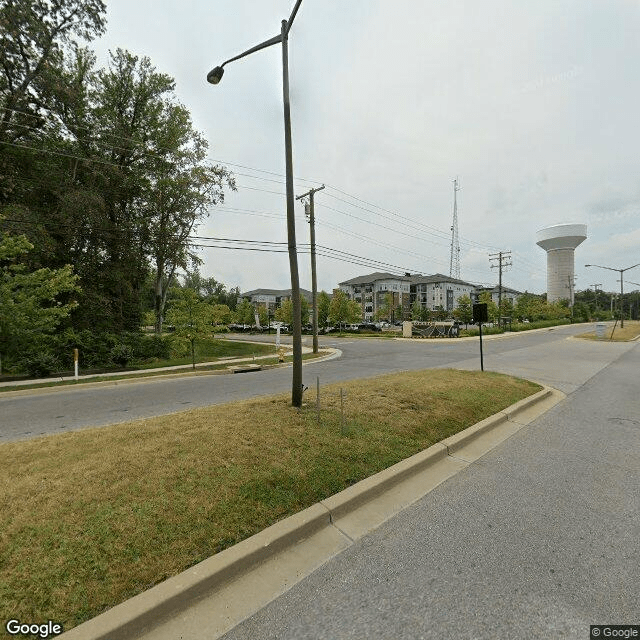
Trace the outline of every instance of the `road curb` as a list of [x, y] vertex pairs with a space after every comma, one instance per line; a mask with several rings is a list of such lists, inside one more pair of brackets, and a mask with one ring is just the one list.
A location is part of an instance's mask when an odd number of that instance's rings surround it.
[[[215, 593], [215, 614], [214, 628], [208, 628], [210, 638], [217, 638], [280, 594], [366, 533], [472, 462], [455, 457], [472, 443], [476, 448], [475, 460], [565, 397], [562, 393], [547, 386], [541, 391], [454, 435], [301, 511], [274, 524], [255, 535], [213, 556], [59, 636], [63, 640], [129, 640], [148, 636], [155, 638], [175, 637], [176, 628], [172, 628], [163, 634], [158, 633], [166, 624], [182, 629], [188, 617], [182, 612]], [[271, 561], [286, 565], [286, 554], [295, 554], [296, 547], [303, 546], [310, 538], [312, 543], [307, 549], [321, 548], [321, 553], [306, 564], [298, 559], [292, 572], [272, 587], [261, 577], [248, 587], [251, 592], [260, 592], [255, 603], [246, 598], [228, 596], [225, 602], [225, 588], [233, 592], [233, 584], [249, 578]], [[340, 528], [341, 521], [368, 509], [373, 503], [377, 511], [374, 517], [352, 530]], [[386, 513], [380, 514], [380, 499], [392, 493], [391, 506], [382, 506]], [[409, 497], [397, 498], [404, 485], [413, 483], [408, 489]], [[492, 433], [503, 430], [499, 438], [492, 437]], [[421, 481], [421, 477], [430, 475], [428, 482]], [[485, 436], [485, 443], [478, 448]]]
[[[118, 380], [112, 380], [107, 377], [98, 381], [56, 386], [44, 386], [40, 388], [24, 389], [18, 389], [0, 392], [0, 401], [4, 398], [32, 395], [57, 393], [104, 387], [117, 386], [128, 384], [140, 384], [192, 377], [219, 375], [231, 375], [232, 371], [225, 369], [216, 369], [214, 370], [201, 370], [170, 373], [161, 373], [135, 376]], [[303, 366], [312, 363], [317, 363], [338, 358], [342, 355], [341, 350], [333, 348], [323, 348], [322, 351], [330, 351], [327, 355], [303, 361]], [[267, 365], [262, 365], [262, 370], [267, 370], [291, 366], [290, 362]]]

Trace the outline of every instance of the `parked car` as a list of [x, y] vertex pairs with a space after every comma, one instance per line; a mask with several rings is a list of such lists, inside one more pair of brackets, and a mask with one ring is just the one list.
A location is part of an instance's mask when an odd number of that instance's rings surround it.
[[381, 327], [374, 323], [361, 323], [358, 327], [360, 331], [366, 331], [377, 332], [382, 330]]

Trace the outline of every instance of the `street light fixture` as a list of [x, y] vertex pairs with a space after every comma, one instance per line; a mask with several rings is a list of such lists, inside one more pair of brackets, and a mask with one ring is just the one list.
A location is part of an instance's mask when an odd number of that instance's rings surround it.
[[219, 83], [224, 73], [224, 66], [229, 63], [275, 44], [282, 44], [283, 86], [286, 176], [287, 225], [289, 261], [290, 265], [293, 318], [292, 334], [293, 348], [292, 403], [293, 407], [301, 407], [303, 391], [302, 376], [302, 346], [301, 305], [295, 229], [294, 194], [293, 183], [292, 152], [288, 64], [288, 35], [302, 0], [297, 0], [288, 20], [282, 20], [280, 34], [238, 55], [233, 57], [211, 70], [207, 75], [207, 81], [215, 86]]
[[623, 273], [636, 267], [640, 266], [640, 263], [631, 266], [623, 269], [618, 269], [605, 266], [598, 265], [592, 264], [586, 264], [585, 267], [596, 267], [614, 271], [620, 273], [620, 308], [621, 328], [624, 328], [623, 305]]
[[212, 84], [217, 85], [220, 81], [224, 72], [223, 66], [216, 67], [207, 74], [207, 81]]

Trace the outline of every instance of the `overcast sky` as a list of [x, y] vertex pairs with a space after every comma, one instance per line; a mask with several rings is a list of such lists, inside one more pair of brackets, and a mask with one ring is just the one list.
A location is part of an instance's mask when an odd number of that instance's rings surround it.
[[[615, 272], [583, 267], [588, 262], [621, 269], [640, 262], [640, 3], [636, 0], [450, 0], [303, 0], [289, 37], [294, 172], [297, 195], [324, 183], [328, 187], [316, 195], [317, 244], [414, 272], [449, 274], [454, 177], [458, 176], [461, 187], [458, 196], [461, 278], [474, 283], [497, 283], [497, 270], [490, 268], [489, 253], [511, 250], [513, 266], [504, 276], [504, 285], [534, 292], [546, 291], [546, 253], [534, 244], [537, 229], [570, 221], [588, 225], [588, 238], [576, 251], [577, 290], [601, 283], [604, 290], [619, 290]], [[206, 82], [206, 73], [216, 65], [280, 33], [280, 21], [289, 16], [295, 0], [107, 0], [108, 33], [93, 45], [104, 65], [107, 51], [119, 47], [150, 58], [158, 70], [174, 76], [179, 100], [190, 109], [195, 126], [209, 141], [211, 158], [226, 164], [237, 175], [238, 193], [230, 193], [199, 230], [199, 236], [286, 242], [281, 48], [277, 45], [226, 66], [223, 80], [215, 87]], [[203, 248], [201, 273], [242, 289], [290, 287], [288, 254]], [[330, 291], [342, 280], [385, 269], [318, 257], [318, 288]], [[297, 201], [297, 244], [310, 242], [303, 206]], [[311, 289], [309, 255], [299, 254], [301, 286]], [[625, 281], [640, 282], [640, 267], [625, 274]]]

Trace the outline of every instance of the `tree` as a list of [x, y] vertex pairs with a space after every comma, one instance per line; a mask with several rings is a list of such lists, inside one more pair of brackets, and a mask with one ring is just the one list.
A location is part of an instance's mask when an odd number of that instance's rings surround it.
[[68, 299], [68, 295], [77, 291], [77, 278], [70, 264], [56, 270], [44, 268], [31, 272], [27, 271], [25, 266], [17, 263], [17, 259], [30, 251], [34, 247], [24, 235], [14, 236], [5, 233], [0, 235], [0, 374], [2, 370], [2, 359], [9, 349], [18, 349], [28, 341], [32, 341], [42, 335], [53, 332], [59, 324], [78, 304], [74, 301]]
[[499, 313], [501, 318], [513, 318], [514, 313], [515, 309], [512, 299], [510, 298], [503, 297], [501, 301]]
[[[275, 319], [290, 326], [293, 324], [293, 305], [291, 300], [283, 300], [281, 306], [276, 309], [274, 315]], [[306, 298], [302, 295], [300, 296], [301, 310], [301, 321], [303, 326], [309, 323], [309, 304]]]
[[201, 275], [199, 269], [196, 268], [191, 271], [187, 271], [184, 277], [184, 286], [193, 289], [203, 298], [209, 303], [220, 303], [220, 297], [224, 295], [226, 291], [224, 283], [219, 282], [213, 277], [206, 278]]
[[[31, 224], [39, 236], [32, 239], [37, 249], [29, 258], [43, 266], [58, 267], [71, 262], [82, 283], [81, 304], [73, 317], [74, 326], [115, 331], [138, 329], [141, 319], [145, 287], [149, 273], [153, 271], [156, 330], [160, 330], [167, 293], [173, 284], [175, 271], [199, 260], [190, 237], [212, 204], [222, 202], [224, 188], [236, 188], [230, 175], [223, 167], [206, 164], [206, 140], [194, 129], [188, 111], [176, 100], [174, 79], [155, 70], [150, 61], [119, 49], [112, 54], [107, 68], [95, 70], [95, 55], [76, 46], [52, 66], [55, 81], [47, 90], [47, 103], [38, 103], [29, 126], [20, 127], [26, 141], [38, 151], [8, 148], [2, 159], [11, 158], [9, 169], [21, 180], [0, 193], [0, 205], [18, 225]], [[39, 0], [32, 2], [41, 12], [52, 11], [42, 28], [46, 32], [63, 5], [77, 8], [75, 20], [81, 7], [104, 6], [96, 0], [70, 0], [65, 3]], [[0, 87], [0, 109], [9, 94]], [[27, 3], [17, 0], [10, 3], [13, 8]], [[3, 139], [10, 141], [10, 129]]]
[[255, 310], [252, 304], [247, 300], [243, 300], [236, 308], [235, 314], [237, 323], [245, 325], [253, 325], [255, 322]]
[[257, 310], [261, 327], [268, 327], [270, 318], [269, 317], [269, 312], [266, 306], [260, 305]]
[[413, 321], [417, 321], [421, 320], [422, 314], [422, 306], [418, 300], [416, 299], [411, 307], [411, 318]]
[[[155, 288], [156, 333], [161, 332], [164, 308], [172, 277], [177, 268], [187, 269], [189, 262], [199, 261], [191, 248], [193, 241], [189, 239], [196, 225], [208, 215], [210, 206], [224, 201], [223, 185], [235, 190], [235, 183], [225, 168], [206, 164], [207, 144], [203, 136], [194, 130], [188, 111], [175, 100], [175, 82], [170, 76], [157, 72], [147, 57], [139, 58], [119, 48], [111, 57], [109, 67], [96, 74], [96, 103], [92, 115], [94, 133], [114, 145], [111, 160], [121, 170], [119, 175], [111, 175], [110, 186], [116, 187], [106, 202], [110, 222], [116, 229], [117, 247], [109, 242], [108, 253], [115, 267], [120, 267], [123, 234], [129, 258], [136, 255], [141, 263], [148, 256], [154, 268]], [[132, 142], [123, 145], [123, 136]]]
[[459, 297], [457, 302], [458, 302], [456, 309], [453, 312], [453, 317], [461, 323], [463, 323], [466, 325], [471, 322], [473, 317], [472, 308], [472, 304], [471, 300], [469, 296], [465, 294]]
[[324, 328], [326, 328], [329, 324], [329, 314], [330, 310], [331, 298], [328, 293], [323, 290], [319, 292], [317, 296], [318, 326]]
[[497, 305], [493, 300], [491, 293], [488, 291], [483, 291], [479, 296], [479, 302], [487, 304], [487, 314], [490, 322], [496, 322], [498, 315], [498, 309]]
[[228, 306], [223, 304], [215, 304], [211, 307], [212, 321], [213, 325], [229, 325], [232, 321], [232, 313]]
[[167, 321], [175, 327], [176, 336], [189, 341], [191, 352], [193, 369], [195, 370], [195, 345], [196, 341], [210, 336], [212, 331], [211, 323], [212, 319], [212, 311], [211, 306], [201, 300], [195, 290], [183, 288], [172, 288], [173, 298], [170, 303], [170, 307], [167, 314]]
[[334, 325], [347, 324], [361, 321], [361, 307], [357, 302], [350, 300], [345, 292], [339, 289], [336, 289], [331, 300], [329, 311], [329, 321]]
[[28, 137], [33, 128], [40, 129], [44, 126], [41, 109], [51, 106], [51, 94], [58, 91], [64, 50], [77, 46], [74, 37], [88, 41], [103, 34], [105, 30], [105, 4], [100, 0], [70, 0], [50, 2], [43, 0], [6, 0], [0, 4], [0, 117], [0, 139], [12, 142]]
[[378, 307], [375, 315], [377, 320], [385, 320], [390, 322], [391, 318], [391, 313], [393, 305], [393, 295], [389, 292], [384, 295], [384, 301], [382, 305]]

